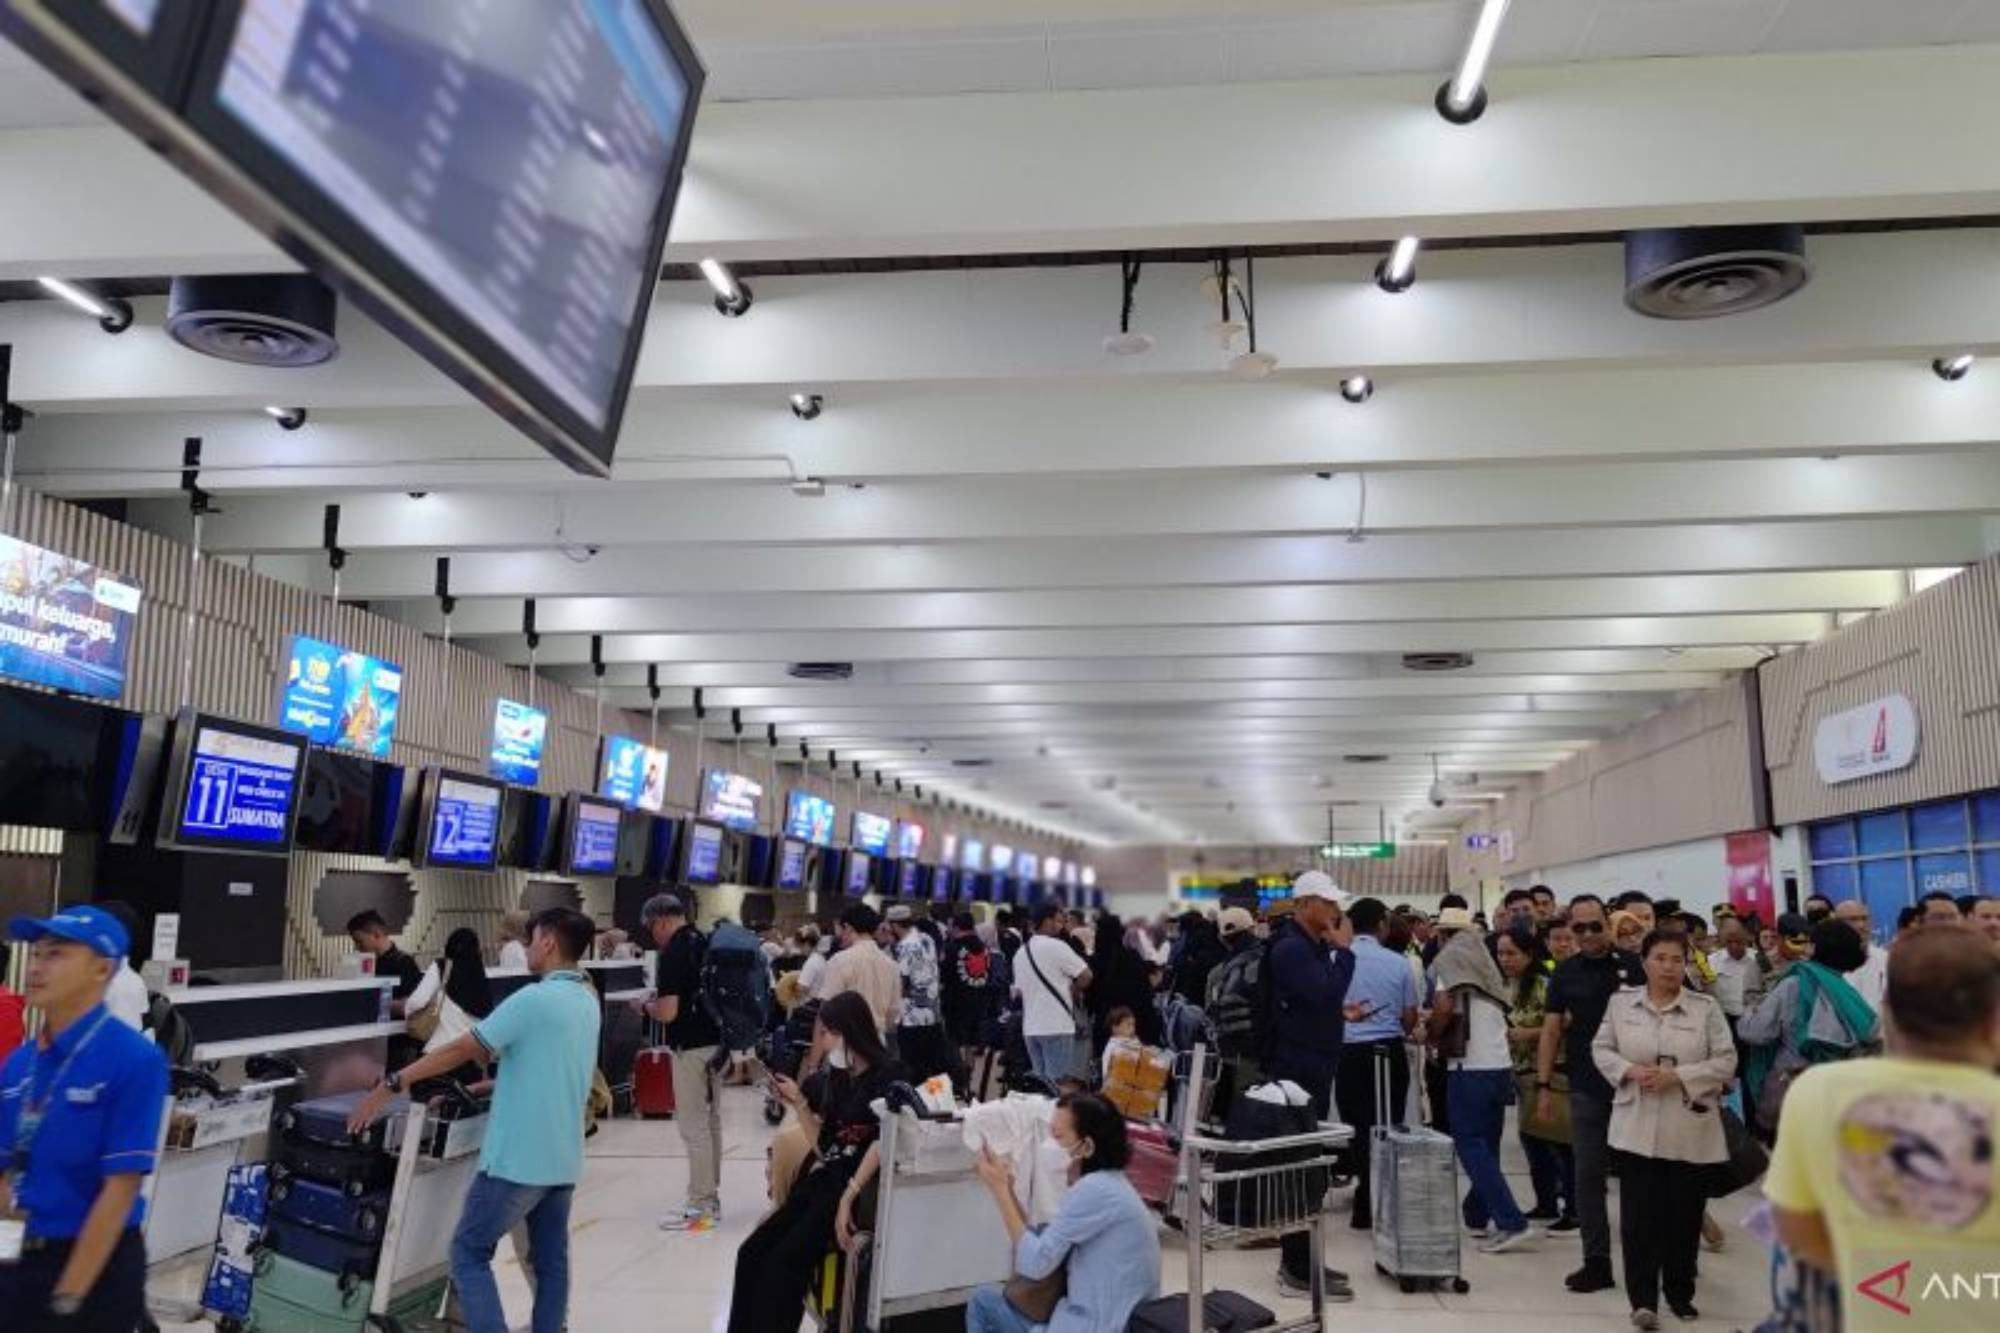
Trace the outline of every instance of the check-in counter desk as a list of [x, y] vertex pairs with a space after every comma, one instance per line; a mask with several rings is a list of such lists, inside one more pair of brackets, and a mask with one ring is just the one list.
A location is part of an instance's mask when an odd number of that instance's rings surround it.
[[[588, 961], [582, 965], [603, 1002], [603, 1018], [600, 1038], [599, 1065], [615, 1094], [620, 1088], [629, 1088], [633, 1061], [643, 1041], [644, 1020], [631, 1009], [632, 1002], [649, 996], [651, 971], [649, 958], [624, 960]], [[486, 973], [492, 998], [497, 1005], [517, 990], [534, 982], [534, 977], [524, 969], [491, 968]]]
[[[389, 1038], [404, 1031], [402, 1022], [390, 1018], [391, 980], [370, 978], [177, 988], [167, 994], [194, 1037], [193, 1064], [212, 1072], [227, 1093], [221, 1100], [179, 1101], [169, 1120], [147, 1228], [148, 1254], [154, 1262], [209, 1245], [214, 1240], [228, 1169], [238, 1161], [263, 1158], [273, 1112], [295, 1099], [369, 1086], [384, 1070]], [[256, 1056], [279, 1056], [301, 1068], [298, 1081], [262, 1082], [248, 1077], [244, 1062]]]

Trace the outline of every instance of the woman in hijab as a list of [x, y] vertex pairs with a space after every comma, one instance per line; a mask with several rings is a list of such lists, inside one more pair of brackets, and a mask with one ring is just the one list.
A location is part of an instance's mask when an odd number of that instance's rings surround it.
[[1111, 1011], [1122, 1006], [1131, 1010], [1137, 1020], [1139, 1040], [1148, 1045], [1160, 1044], [1160, 1020], [1152, 1000], [1148, 963], [1126, 944], [1123, 926], [1116, 916], [1107, 914], [1098, 920], [1090, 964], [1093, 979], [1087, 994], [1097, 1046], [1100, 1050], [1109, 1032], [1108, 1017]]

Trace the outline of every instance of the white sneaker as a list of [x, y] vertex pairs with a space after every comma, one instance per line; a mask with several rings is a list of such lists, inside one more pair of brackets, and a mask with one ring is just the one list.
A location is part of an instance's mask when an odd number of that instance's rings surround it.
[[1509, 1232], [1499, 1232], [1483, 1244], [1478, 1247], [1481, 1252], [1489, 1254], [1504, 1253], [1530, 1244], [1537, 1239], [1537, 1234], [1532, 1227], [1524, 1227], [1518, 1230]]
[[720, 1209], [711, 1213], [698, 1209], [685, 1207], [670, 1211], [662, 1216], [658, 1224], [659, 1228], [664, 1231], [697, 1234], [715, 1230], [721, 1219]]

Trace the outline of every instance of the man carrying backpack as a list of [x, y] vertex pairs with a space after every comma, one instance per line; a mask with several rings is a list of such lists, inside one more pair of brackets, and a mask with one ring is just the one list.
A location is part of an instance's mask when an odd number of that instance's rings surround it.
[[688, 1153], [688, 1184], [685, 1206], [668, 1211], [659, 1222], [663, 1230], [701, 1234], [714, 1231], [721, 1217], [719, 1193], [722, 1152], [722, 1129], [714, 1060], [722, 1048], [721, 1032], [704, 999], [702, 990], [707, 942], [691, 922], [687, 906], [675, 895], [660, 893], [642, 906], [642, 922], [659, 953], [654, 999], [646, 1004], [647, 1015], [665, 1026], [666, 1045], [671, 1049], [676, 1121]]
[[[1333, 1081], [1342, 1046], [1347, 994], [1355, 966], [1351, 928], [1342, 915], [1345, 895], [1324, 872], [1308, 871], [1293, 881], [1293, 914], [1275, 930], [1266, 946], [1262, 995], [1259, 1047], [1267, 1052], [1263, 1062], [1270, 1079], [1295, 1082], [1310, 1096], [1316, 1121], [1324, 1122], [1329, 1116]], [[1283, 1236], [1278, 1281], [1281, 1290], [1298, 1296], [1310, 1293], [1310, 1232], [1302, 1231]], [[1331, 1268], [1324, 1274], [1327, 1299], [1346, 1302], [1354, 1298], [1347, 1275]]]
[[729, 1066], [724, 1082], [746, 1084], [751, 1081], [750, 1066], [769, 1011], [771, 990], [770, 967], [759, 937], [746, 927], [726, 918], [718, 918], [708, 937], [700, 978], [702, 997], [719, 1032], [720, 1046], [714, 1061], [717, 1070]]

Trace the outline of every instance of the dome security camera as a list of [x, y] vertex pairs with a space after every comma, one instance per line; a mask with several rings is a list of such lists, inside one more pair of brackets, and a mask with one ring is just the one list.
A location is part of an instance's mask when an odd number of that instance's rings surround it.
[[1447, 802], [1447, 793], [1443, 781], [1434, 781], [1429, 790], [1428, 795], [1429, 802], [1434, 808], [1443, 809]]

